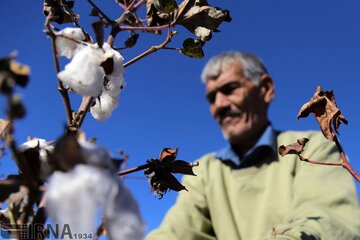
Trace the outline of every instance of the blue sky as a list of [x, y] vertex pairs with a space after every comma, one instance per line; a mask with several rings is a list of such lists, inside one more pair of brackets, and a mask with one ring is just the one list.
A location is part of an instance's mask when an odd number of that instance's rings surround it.
[[[204, 87], [200, 80], [201, 69], [209, 58], [222, 51], [231, 50], [240, 50], [256, 54], [265, 62], [275, 82], [276, 88], [276, 97], [270, 109], [270, 117], [275, 128], [282, 130], [290, 129], [295, 130], [318, 129], [315, 119], [311, 118], [297, 121], [296, 116], [301, 105], [309, 100], [319, 83], [326, 90], [334, 90], [338, 105], [349, 122], [348, 126], [340, 125], [340, 139], [347, 154], [356, 170], [360, 172], [359, 148], [360, 118], [357, 98], [360, 85], [359, 81], [360, 75], [359, 59], [360, 53], [360, 1], [350, 0], [342, 2], [333, 0], [292, 0], [269, 0], [219, 1], [213, 0], [211, 4], [230, 10], [233, 21], [220, 26], [221, 33], [214, 34], [212, 40], [205, 45], [205, 58], [200, 60], [187, 58], [175, 51], [162, 51], [155, 53], [128, 67], [125, 74], [127, 85], [121, 95], [119, 106], [107, 122], [97, 122], [89, 116], [85, 121], [83, 128], [89, 137], [94, 136], [115, 155], [118, 149], [122, 149], [129, 154], [129, 167], [143, 164], [148, 158], [157, 157], [163, 147], [179, 147], [178, 157], [191, 162], [206, 153], [219, 149], [226, 144], [215, 121], [210, 116], [204, 94]], [[29, 86], [20, 92], [25, 100], [28, 111], [27, 118], [16, 123], [16, 135], [19, 143], [25, 141], [28, 135], [51, 140], [61, 135], [66, 118], [61, 99], [58, 93], [50, 41], [43, 32], [42, 1], [13, 0], [0, 2], [1, 18], [0, 56], [5, 56], [14, 50], [18, 51], [18, 61], [28, 64], [32, 71]], [[141, 173], [137, 173], [125, 180], [138, 201], [149, 231], [158, 226], [165, 213], [175, 200], [176, 193], [170, 192], [160, 201], [150, 191], [146, 178]], [[152, 45], [160, 43], [165, 37], [144, 34], [135, 49], [122, 52], [125, 59], [129, 60]], [[88, 16], [91, 6], [85, 1], [77, 1], [74, 10], [80, 14], [80, 24], [92, 34], [90, 24], [93, 19]], [[112, 1], [101, 1], [104, 11], [112, 18], [118, 17], [122, 10]], [[169, 46], [179, 47], [186, 37], [190, 36], [184, 28], [178, 26], [179, 33]], [[16, 171], [7, 157], [1, 160], [0, 174]], [[125, 41], [127, 34], [119, 34], [115, 44], [119, 46]], [[3, 116], [5, 102], [1, 99], [0, 116]], [[74, 106], [79, 103], [80, 97], [73, 95]]]

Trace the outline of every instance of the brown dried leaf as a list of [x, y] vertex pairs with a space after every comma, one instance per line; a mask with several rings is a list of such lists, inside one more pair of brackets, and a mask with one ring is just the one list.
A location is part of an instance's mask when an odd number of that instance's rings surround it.
[[168, 172], [159, 170], [156, 170], [152, 176], [150, 176], [150, 180], [151, 190], [157, 194], [160, 199], [161, 199], [166, 192], [170, 189], [176, 191], [187, 190], [173, 175]]
[[104, 25], [102, 21], [101, 20], [99, 21], [93, 22], [92, 25], [93, 28], [95, 33], [96, 39], [96, 41], [99, 47], [102, 48], [104, 41]]
[[73, 0], [67, 0], [69, 1], [64, 0], [60, 1], [54, 0], [44, 0], [43, 7], [43, 12], [45, 16], [47, 16], [51, 13], [53, 18], [52, 20], [60, 24], [73, 22], [78, 20], [79, 16], [79, 15], [73, 13], [71, 10], [74, 6], [75, 1]]
[[229, 11], [220, 9], [220, 8], [209, 6], [206, 0], [184, 0], [179, 6], [178, 12], [175, 17], [176, 24], [182, 25], [186, 28], [193, 33], [203, 41], [207, 41], [211, 39], [211, 35], [212, 31], [216, 31], [218, 26], [224, 21], [230, 23], [231, 19]]
[[8, 179], [4, 180], [0, 180], [0, 203], [6, 202], [10, 204], [11, 203], [17, 203], [21, 201], [28, 193], [28, 189], [24, 186], [21, 184], [23, 184], [20, 180], [16, 179]]
[[179, 149], [168, 148], [164, 148], [160, 154], [160, 159], [153, 158], [147, 161], [149, 166], [144, 172], [150, 179], [150, 183], [152, 191], [156, 193], [160, 199], [170, 189], [176, 191], [186, 190], [185, 186], [182, 185], [171, 173], [179, 173], [183, 174], [197, 176], [193, 173], [192, 169], [195, 165], [186, 162], [182, 160], [175, 160]]
[[187, 175], [191, 175], [196, 176], [192, 170], [193, 166], [192, 164], [182, 160], [177, 160], [173, 162], [169, 168], [171, 173], [178, 173]]
[[[148, 26], [161, 26], [169, 23], [169, 18], [168, 14], [162, 13], [159, 12], [155, 6], [154, 3], [155, 0], [147, 0], [146, 5], [146, 10], [147, 20]], [[161, 34], [161, 32], [159, 29], [158, 31], [154, 31], [155, 34]]]
[[315, 117], [319, 124], [321, 130], [324, 136], [329, 140], [334, 141], [334, 138], [338, 132], [337, 130], [342, 122], [348, 125], [348, 122], [337, 107], [333, 91], [323, 91], [319, 85], [310, 101], [304, 104], [301, 108], [297, 116], [298, 120], [300, 118], [307, 117], [311, 113], [313, 113]]
[[0, 118], [0, 139], [5, 139], [5, 137], [8, 131], [10, 126], [10, 122], [6, 120]]
[[178, 151], [177, 147], [176, 149], [170, 148], [165, 148], [161, 151], [160, 156], [160, 161], [164, 163], [166, 163], [173, 162], [176, 158]]
[[12, 53], [14, 54], [10, 54], [10, 56], [3, 58], [0, 59], [0, 78], [1, 92], [6, 92], [10, 93], [15, 85], [16, 84], [22, 87], [26, 86], [28, 82], [30, 71], [30, 70], [29, 66], [22, 64], [19, 63], [12, 59], [16, 56], [16, 53]]
[[284, 146], [286, 145], [281, 145], [278, 149], [279, 154], [283, 157], [284, 156], [288, 154], [295, 154], [299, 155], [303, 150], [306, 144], [309, 140], [308, 138], [301, 138], [303, 139], [298, 139], [296, 143], [291, 144]]

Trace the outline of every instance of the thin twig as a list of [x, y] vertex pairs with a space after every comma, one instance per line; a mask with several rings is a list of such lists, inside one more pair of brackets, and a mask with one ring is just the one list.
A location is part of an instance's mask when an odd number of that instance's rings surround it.
[[118, 172], [117, 175], [121, 176], [135, 172], [143, 170], [145, 170], [145, 169], [150, 167], [152, 165], [149, 163], [147, 164], [146, 164], [132, 168], [123, 170]]
[[109, 18], [92, 0], [88, 0], [89, 3], [101, 14], [103, 18], [105, 18], [108, 24], [112, 24], [114, 21]]
[[299, 159], [302, 161], [314, 164], [320, 165], [335, 166], [342, 166], [342, 162], [338, 163], [321, 162], [320, 162], [308, 159], [303, 157], [299, 154], [298, 155]]
[[82, 125], [85, 118], [94, 100], [94, 98], [92, 97], [83, 97], [79, 108], [73, 120], [72, 126], [75, 127], [75, 130], [79, 129]]
[[145, 3], [147, 1], [145, 0], [141, 0], [135, 4], [133, 8], [133, 11], [137, 11], [138, 8], [142, 6], [141, 5]]
[[346, 169], [358, 182], [360, 182], [360, 178], [359, 174], [357, 174], [353, 167], [351, 165], [339, 141], [337, 137], [335, 135], [334, 140], [334, 141], [337, 147], [340, 154], [340, 156], [343, 162], [342, 163], [342, 167]]
[[174, 34], [169, 30], [166, 38], [163, 43], [162, 43], [159, 45], [150, 47], [149, 49], [136, 57], [127, 62], [123, 65], [124, 67], [124, 68], [136, 62], [144, 57], [161, 49], [165, 47], [171, 40], [171, 39]]
[[[68, 94], [68, 90], [64, 87], [63, 83], [58, 79], [58, 90], [61, 96], [62, 96], [63, 102], [64, 105], [67, 118], [68, 125], [70, 125], [72, 121], [72, 111], [70, 99]], [[50, 13], [46, 20], [45, 25], [45, 26], [48, 31], [52, 41], [52, 49], [56, 72], [58, 74], [60, 71], [60, 66], [59, 61], [57, 56], [56, 41], [56, 36], [53, 31], [50, 24], [50, 19], [51, 13]]]
[[[132, 31], [138, 30], [145, 31], [155, 31], [165, 29], [169, 27], [169, 25], [163, 25], [159, 26], [118, 26], [120, 32], [121, 31], [127, 30]], [[172, 26], [175, 24], [173, 23], [172, 22], [170, 26]]]

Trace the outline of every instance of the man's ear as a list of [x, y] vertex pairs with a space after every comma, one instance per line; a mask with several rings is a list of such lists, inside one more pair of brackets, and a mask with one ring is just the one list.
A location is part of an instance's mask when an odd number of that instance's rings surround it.
[[263, 74], [261, 77], [259, 84], [260, 93], [266, 103], [270, 103], [273, 100], [275, 92], [275, 88], [274, 83], [271, 77], [267, 74]]

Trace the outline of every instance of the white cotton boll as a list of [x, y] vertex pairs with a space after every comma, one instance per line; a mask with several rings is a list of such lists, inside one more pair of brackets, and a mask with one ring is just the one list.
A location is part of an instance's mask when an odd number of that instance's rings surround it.
[[44, 139], [34, 138], [22, 144], [18, 147], [18, 151], [22, 153], [30, 149], [37, 149], [39, 154], [40, 166], [40, 175], [39, 177], [44, 180], [51, 174], [52, 170], [51, 166], [49, 164], [49, 153], [52, 153], [54, 150], [54, 142], [48, 142]]
[[106, 88], [106, 91], [108, 91], [108, 94], [113, 97], [117, 97], [123, 86], [124, 88], [125, 82], [123, 77], [124, 73], [123, 60], [124, 60], [122, 55], [118, 52], [111, 48], [111, 47], [108, 43], [104, 43], [103, 48], [105, 50], [104, 57], [104, 61], [108, 58], [113, 58], [114, 62], [113, 72], [112, 73], [107, 75], [109, 82]]
[[130, 191], [124, 186], [120, 180], [118, 180], [118, 188], [113, 188], [112, 192], [109, 195], [111, 200], [106, 202], [104, 213], [105, 220], [105, 226], [108, 233], [110, 239], [125, 240], [130, 239], [135, 240], [139, 240], [143, 238], [144, 231], [145, 227], [141, 217], [139, 208], [137, 203], [133, 197]]
[[67, 173], [57, 172], [50, 178], [47, 193], [47, 210], [54, 223], [63, 224], [69, 224], [72, 233], [83, 233], [90, 234], [95, 231], [95, 218], [97, 211], [97, 205], [103, 210], [103, 214], [107, 230], [111, 239], [125, 240], [130, 239], [135, 240], [143, 238], [143, 222], [136, 202], [129, 191], [123, 186], [121, 180], [111, 175], [110, 171], [92, 166], [80, 164]]
[[95, 105], [90, 108], [90, 111], [92, 115], [95, 119], [100, 121], [104, 121], [110, 117], [114, 109], [117, 107], [118, 103], [118, 97], [113, 97], [109, 95], [105, 92], [103, 92], [103, 93], [99, 98], [95, 100]]
[[60, 228], [64, 226], [64, 224], [68, 224], [72, 233], [92, 234], [94, 231], [95, 217], [96, 217], [98, 201], [95, 194], [96, 188], [102, 187], [107, 188], [102, 181], [102, 173], [94, 167], [83, 165], [77, 165], [74, 169], [66, 173], [60, 172], [56, 172], [50, 177], [47, 190], [46, 201], [48, 214], [55, 224], [60, 224]]
[[[73, 58], [74, 53], [78, 46], [78, 42], [67, 39], [70, 38], [80, 41], [82, 41], [86, 38], [81, 28], [72, 28], [68, 27], [56, 33], [57, 37], [56, 38], [56, 48], [58, 56], [64, 56], [69, 59]], [[69, 38], [65, 38], [62, 36], [68, 37]]]
[[58, 78], [65, 84], [72, 89], [77, 93], [83, 96], [88, 96], [95, 97], [100, 96], [103, 85], [103, 81], [104, 71], [100, 65], [102, 59], [103, 53], [102, 49], [96, 48], [92, 46], [88, 45], [80, 47], [76, 52], [71, 62], [65, 66], [65, 69], [58, 74]]
[[79, 143], [81, 147], [82, 154], [86, 162], [91, 165], [96, 166], [104, 167], [108, 169], [112, 169], [113, 167], [111, 157], [108, 151], [104, 148], [98, 145], [85, 141], [79, 141]]

